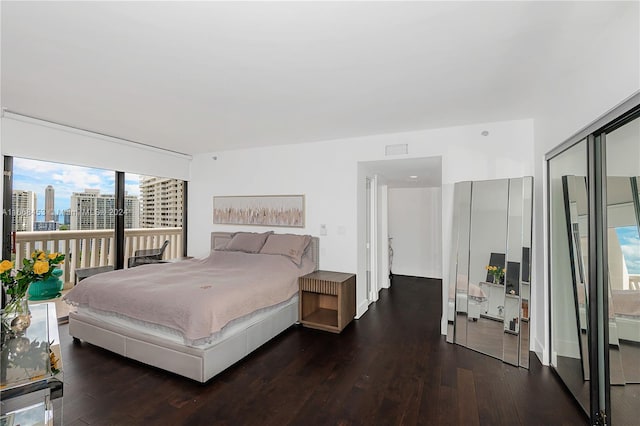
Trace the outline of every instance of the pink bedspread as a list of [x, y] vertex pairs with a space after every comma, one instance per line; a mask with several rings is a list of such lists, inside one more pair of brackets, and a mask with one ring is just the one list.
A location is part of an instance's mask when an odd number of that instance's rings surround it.
[[182, 333], [187, 343], [209, 338], [232, 320], [259, 310], [286, 301], [298, 291], [297, 277], [313, 271], [314, 263], [306, 257], [300, 267], [284, 256], [233, 252], [213, 251], [208, 258], [171, 263], [145, 265], [130, 269], [114, 271], [96, 275], [83, 280], [63, 298], [69, 303], [164, 326], [177, 330]]
[[[469, 282], [468, 289], [465, 282], [458, 281], [457, 286], [457, 293], [468, 293], [468, 296], [481, 300], [486, 299], [486, 293], [477, 285]], [[454, 299], [454, 292], [452, 286], [449, 289], [449, 298]]]
[[640, 291], [634, 290], [612, 290], [613, 305], [615, 314], [630, 316], [636, 316], [640, 317]]

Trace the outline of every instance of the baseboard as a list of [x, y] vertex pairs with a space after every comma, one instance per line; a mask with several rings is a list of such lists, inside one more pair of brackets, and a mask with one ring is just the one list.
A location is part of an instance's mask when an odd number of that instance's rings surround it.
[[355, 319], [359, 319], [367, 312], [369, 303], [368, 304], [368, 300], [364, 300], [359, 304], [357, 308], [356, 313]]
[[543, 365], [547, 366], [549, 365], [549, 361], [547, 355], [547, 351], [544, 350], [544, 345], [539, 342], [538, 338], [534, 339], [534, 352], [542, 364]]
[[442, 277], [429, 277], [412, 275], [398, 274], [394, 274], [396, 273], [392, 274], [392, 277], [401, 277], [412, 278], [427, 279], [438, 280], [442, 280]]

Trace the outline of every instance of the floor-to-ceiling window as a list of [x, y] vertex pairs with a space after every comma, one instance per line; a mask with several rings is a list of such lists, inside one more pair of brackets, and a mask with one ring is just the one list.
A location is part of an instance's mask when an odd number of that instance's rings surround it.
[[[76, 284], [78, 269], [107, 267], [116, 268], [127, 267], [129, 258], [138, 251], [160, 248], [164, 242], [169, 241], [162, 259], [180, 258], [186, 254], [185, 225], [187, 182], [170, 178], [146, 176], [109, 170], [7, 156], [4, 160], [4, 185], [3, 258], [10, 258], [18, 264], [36, 249], [64, 253], [67, 260], [60, 266], [64, 274], [60, 277], [66, 289]], [[32, 295], [32, 299], [48, 300], [60, 296], [48, 294]]]
[[184, 253], [183, 228], [185, 217], [185, 199], [186, 183], [181, 180], [157, 176], [138, 175], [125, 173], [125, 206], [139, 199], [140, 205], [138, 230], [130, 232], [125, 242], [124, 254], [127, 258], [135, 254], [136, 249], [144, 249], [161, 248], [164, 243], [168, 242], [163, 254], [163, 259], [173, 259], [182, 257]]
[[[18, 264], [35, 249], [64, 253], [67, 258], [61, 267], [65, 273], [60, 278], [68, 285], [75, 281], [75, 271], [80, 268], [115, 265], [114, 239], [115, 211], [115, 171], [21, 158], [8, 157], [12, 170], [11, 188], [5, 185], [5, 191], [11, 192], [10, 219], [10, 229], [5, 229], [5, 241], [10, 244], [10, 255]], [[128, 216], [137, 216], [133, 209]], [[131, 226], [139, 227], [137, 222]]]
[[550, 325], [551, 338], [550, 357], [552, 366], [594, 424], [621, 425], [636, 424], [639, 416], [637, 405], [640, 394], [640, 195], [639, 191], [640, 161], [640, 95], [636, 95], [607, 116], [600, 119], [548, 155], [548, 186]]

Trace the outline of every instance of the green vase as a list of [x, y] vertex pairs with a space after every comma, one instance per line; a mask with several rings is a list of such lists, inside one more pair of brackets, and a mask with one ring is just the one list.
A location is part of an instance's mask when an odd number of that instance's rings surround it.
[[62, 270], [57, 268], [52, 271], [52, 276], [46, 280], [31, 282], [28, 293], [30, 300], [45, 300], [59, 297], [64, 286], [64, 283], [59, 278], [63, 272]]

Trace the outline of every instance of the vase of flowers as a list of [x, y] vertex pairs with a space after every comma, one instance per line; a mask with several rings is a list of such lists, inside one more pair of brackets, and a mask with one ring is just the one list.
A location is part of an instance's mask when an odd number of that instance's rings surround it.
[[29, 286], [34, 282], [49, 280], [53, 275], [55, 278], [54, 269], [64, 261], [65, 255], [57, 252], [49, 253], [36, 249], [29, 258], [25, 258], [21, 269], [14, 269], [14, 262], [7, 260], [0, 261], [0, 280], [6, 291], [8, 299], [2, 313], [2, 332], [17, 335], [21, 334], [30, 324], [30, 315], [28, 307]]
[[492, 275], [493, 279], [493, 283], [497, 284], [501, 284], [502, 279], [504, 276], [504, 268], [497, 266], [489, 265], [485, 267], [491, 276]]

